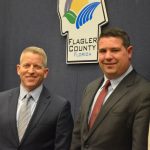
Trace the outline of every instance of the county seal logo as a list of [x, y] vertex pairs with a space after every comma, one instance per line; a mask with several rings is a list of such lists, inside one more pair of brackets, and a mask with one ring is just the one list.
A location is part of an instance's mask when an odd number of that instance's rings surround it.
[[98, 63], [97, 40], [98, 37], [101, 33], [101, 26], [107, 23], [108, 19], [105, 5], [104, 0], [58, 0], [58, 12], [60, 20], [61, 32], [62, 36], [66, 36], [67, 35], [66, 58], [66, 63], [69, 64], [94, 63]]

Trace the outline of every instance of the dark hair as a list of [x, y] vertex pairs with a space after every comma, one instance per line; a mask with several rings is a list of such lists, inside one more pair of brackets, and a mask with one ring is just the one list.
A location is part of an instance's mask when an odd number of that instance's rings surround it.
[[127, 33], [123, 30], [119, 28], [111, 28], [103, 30], [98, 40], [98, 41], [103, 37], [118, 37], [122, 39], [124, 47], [126, 47], [126, 48], [130, 46], [130, 39]]

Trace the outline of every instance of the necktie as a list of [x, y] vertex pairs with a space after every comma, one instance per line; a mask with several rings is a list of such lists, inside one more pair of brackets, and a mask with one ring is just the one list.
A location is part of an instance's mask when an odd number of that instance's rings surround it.
[[110, 85], [110, 80], [107, 80], [102, 90], [99, 95], [93, 108], [89, 122], [89, 127], [90, 129], [93, 125], [96, 119], [98, 114], [99, 114], [101, 108], [104, 100], [107, 94], [108, 88]]
[[23, 104], [21, 106], [18, 119], [18, 130], [19, 140], [21, 141], [22, 138], [24, 134], [30, 120], [31, 116], [31, 101], [30, 103], [32, 96], [29, 94], [27, 94], [25, 98], [24, 100], [23, 98]]

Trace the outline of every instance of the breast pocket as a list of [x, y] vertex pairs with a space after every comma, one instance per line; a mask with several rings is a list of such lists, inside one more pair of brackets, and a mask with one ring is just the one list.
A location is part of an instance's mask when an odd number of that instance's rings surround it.
[[121, 111], [113, 110], [115, 111], [111, 111], [110, 115], [112, 119], [112, 121], [115, 125], [116, 123], [118, 127], [122, 127], [120, 126], [127, 128], [132, 128], [133, 123], [134, 119], [134, 116], [132, 112], [126, 111]]

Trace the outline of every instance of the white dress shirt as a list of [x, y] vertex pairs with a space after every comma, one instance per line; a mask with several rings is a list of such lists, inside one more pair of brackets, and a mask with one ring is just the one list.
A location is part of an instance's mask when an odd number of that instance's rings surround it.
[[[40, 86], [33, 90], [34, 91], [29, 92], [32, 97], [31, 102], [31, 106], [32, 104], [31, 109], [31, 117], [33, 113], [37, 104], [39, 98], [43, 87], [43, 85], [40, 85]], [[18, 124], [18, 120], [20, 109], [23, 103], [23, 101], [25, 97], [28, 92], [21, 84], [20, 86], [20, 94], [18, 100], [17, 112], [16, 116], [17, 126]]]

